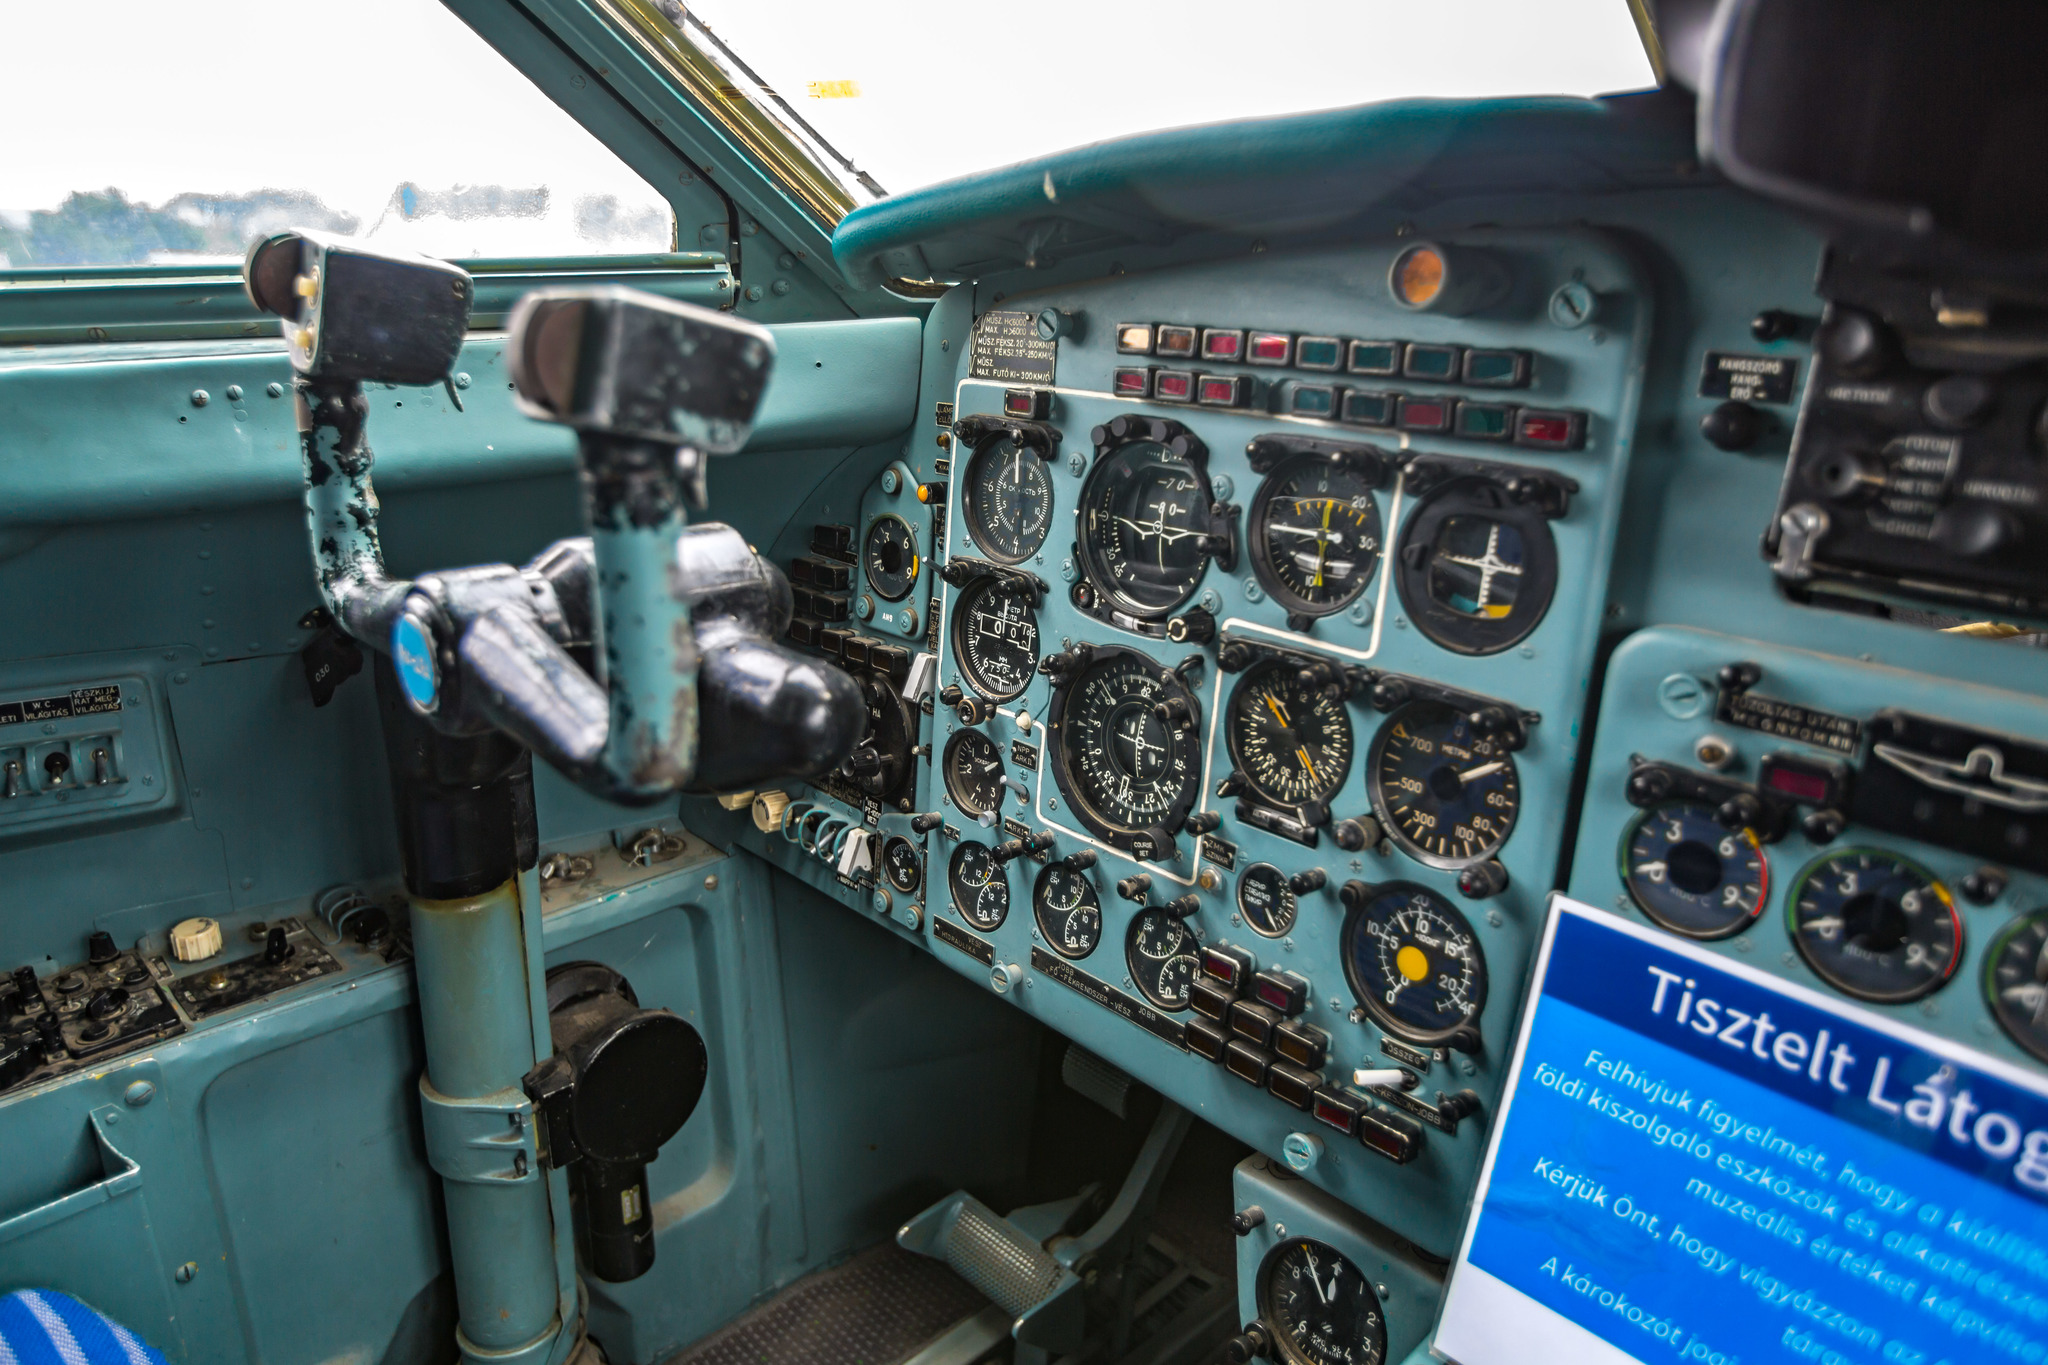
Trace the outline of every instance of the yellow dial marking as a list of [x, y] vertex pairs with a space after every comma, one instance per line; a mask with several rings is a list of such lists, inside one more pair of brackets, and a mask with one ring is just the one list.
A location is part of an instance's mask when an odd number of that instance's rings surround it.
[[1396, 965], [1403, 977], [1412, 982], [1422, 981], [1428, 974], [1428, 962], [1426, 954], [1419, 948], [1411, 944], [1401, 947], [1396, 955]]

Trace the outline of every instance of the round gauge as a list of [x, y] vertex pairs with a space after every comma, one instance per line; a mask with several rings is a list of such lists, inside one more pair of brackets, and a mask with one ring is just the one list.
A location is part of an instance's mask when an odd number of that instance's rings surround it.
[[942, 758], [942, 776], [947, 793], [963, 814], [978, 820], [991, 819], [999, 812], [1003, 789], [1003, 765], [995, 742], [978, 729], [961, 729], [949, 740]]
[[952, 643], [956, 659], [968, 683], [988, 700], [1007, 701], [1024, 692], [1037, 668], [1039, 632], [1031, 592], [1021, 585], [989, 576], [975, 578], [961, 594], [953, 610]]
[[1639, 815], [1625, 833], [1621, 846], [1621, 875], [1633, 899], [1650, 919], [1672, 932], [1699, 939], [1719, 939], [1742, 932], [1761, 914], [1769, 891], [1769, 863], [1757, 835], [1747, 828], [1731, 831], [1718, 824], [1712, 808], [1699, 802], [1681, 801], [1660, 805]]
[[1002, 925], [1009, 910], [1009, 890], [1005, 868], [995, 857], [989, 846], [975, 841], [964, 841], [956, 847], [949, 864], [949, 888], [955, 909], [967, 922], [984, 931], [993, 931]]
[[1134, 650], [1097, 649], [1088, 665], [1069, 684], [1057, 688], [1046, 721], [1055, 779], [1073, 810], [1090, 831], [1119, 849], [1146, 857], [1160, 856], [1192, 807], [1200, 787], [1199, 705], [1176, 675]]
[[1199, 965], [1196, 939], [1183, 920], [1157, 907], [1140, 912], [1132, 921], [1126, 939], [1127, 969], [1133, 982], [1149, 1002], [1169, 1011], [1185, 1010]]
[[1284, 659], [1269, 659], [1248, 669], [1237, 683], [1229, 702], [1227, 734], [1232, 760], [1254, 795], [1273, 805], [1297, 808], [1327, 804], [1348, 776], [1353, 750], [1353, 734], [1345, 702], [1322, 689], [1302, 685], [1299, 665]]
[[1095, 950], [1102, 935], [1103, 919], [1099, 893], [1086, 873], [1058, 861], [1050, 863], [1038, 874], [1033, 891], [1033, 911], [1039, 930], [1052, 950], [1069, 959], [1085, 958]]
[[1375, 1289], [1358, 1268], [1334, 1248], [1304, 1237], [1280, 1243], [1269, 1253], [1259, 1273], [1258, 1300], [1261, 1318], [1272, 1328], [1279, 1358], [1286, 1365], [1382, 1365], [1388, 1350], [1385, 1323]]
[[[1083, 486], [1079, 532], [1082, 566], [1094, 588], [1109, 604], [1143, 619], [1168, 614], [1193, 594], [1208, 565], [1211, 527], [1209, 483], [1201, 467], [1175, 449], [1189, 445], [1183, 436], [1171, 447], [1158, 439], [1132, 439], [1107, 447]], [[1126, 428], [1166, 431], [1168, 424], [1135, 419]]]
[[1499, 484], [1484, 478], [1459, 478], [1426, 496], [1406, 524], [1398, 557], [1397, 583], [1402, 601], [1419, 629], [1440, 646], [1467, 655], [1493, 654], [1517, 644], [1535, 629], [1547, 610], [1557, 586], [1557, 555], [1548, 520], [1537, 507], [1513, 501]]
[[1473, 928], [1460, 911], [1441, 896], [1415, 884], [1395, 882], [1375, 887], [1351, 906], [1342, 931], [1341, 952], [1346, 977], [1361, 1004], [1389, 1031], [1413, 1042], [1432, 1045], [1445, 1043], [1462, 1030], [1474, 1027], [1487, 998], [1488, 979], [1485, 958]]
[[1880, 849], [1850, 847], [1818, 859], [1801, 871], [1788, 900], [1788, 929], [1805, 962], [1830, 985], [1855, 998], [1878, 1003], [1912, 1001], [1939, 988], [1954, 974], [1962, 957], [1962, 925], [1951, 894], [1930, 872], [1905, 858]]
[[1396, 843], [1417, 860], [1439, 868], [1459, 868], [1493, 857], [1510, 835], [1518, 814], [1520, 797], [1517, 770], [1510, 752], [1499, 738], [1480, 735], [1466, 714], [1442, 702], [1416, 701], [1404, 705], [1387, 718], [1375, 736], [1369, 760], [1368, 793], [1375, 812]]
[[900, 516], [885, 513], [870, 524], [863, 543], [862, 562], [868, 588], [877, 596], [892, 601], [901, 600], [911, 592], [919, 573], [921, 562], [915, 530]]
[[1986, 1001], [1994, 1017], [2015, 1042], [2040, 1061], [2048, 1061], [2048, 907], [2017, 917], [2001, 931], [1988, 952], [1983, 985]]
[[1303, 452], [1283, 460], [1262, 482], [1252, 504], [1250, 526], [1253, 563], [1260, 581], [1275, 601], [1291, 612], [1317, 617], [1341, 610], [1362, 593], [1375, 573], [1382, 545], [1382, 523], [1371, 485], [1350, 464], [1327, 455]]
[[1053, 499], [1052, 485], [1043, 460], [1005, 436], [998, 435], [979, 447], [970, 461], [963, 491], [964, 514], [970, 537], [985, 554], [1001, 563], [1017, 563], [1029, 557], [1041, 547], [1049, 528]]
[[882, 851], [882, 867], [889, 884], [900, 892], [911, 895], [917, 891], [922, 879], [922, 867], [917, 849], [910, 841], [900, 836], [890, 836], [884, 843]]
[[1238, 879], [1236, 898], [1241, 918], [1256, 932], [1271, 939], [1283, 937], [1291, 931], [1296, 918], [1297, 900], [1282, 869], [1268, 863], [1256, 863], [1247, 867]]

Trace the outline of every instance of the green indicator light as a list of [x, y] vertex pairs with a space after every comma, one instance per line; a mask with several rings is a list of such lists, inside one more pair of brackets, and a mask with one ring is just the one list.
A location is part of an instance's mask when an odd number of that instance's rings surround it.
[[1296, 365], [1302, 368], [1335, 370], [1338, 366], [1341, 358], [1339, 344], [1335, 339], [1303, 338], [1296, 344]]
[[1330, 417], [1336, 410], [1336, 394], [1334, 389], [1324, 386], [1298, 386], [1292, 392], [1292, 412], [1298, 415], [1317, 417]]
[[1399, 368], [1399, 347], [1395, 342], [1351, 342], [1348, 368], [1355, 373], [1383, 374], [1394, 374]]
[[1394, 406], [1393, 395], [1353, 391], [1346, 391], [1343, 401], [1343, 419], [1348, 422], [1373, 426], [1388, 426], [1392, 422]]
[[1409, 346], [1406, 359], [1406, 372], [1413, 377], [1437, 380], [1448, 380], [1455, 375], [1457, 367], [1457, 354], [1453, 349], [1436, 347]]
[[1509, 410], [1503, 406], [1460, 404], [1457, 415], [1457, 430], [1460, 435], [1483, 439], [1503, 439], [1509, 434]]
[[1475, 352], [1469, 354], [1466, 369], [1469, 382], [1480, 384], [1511, 384], [1518, 378], [1519, 358], [1514, 352]]

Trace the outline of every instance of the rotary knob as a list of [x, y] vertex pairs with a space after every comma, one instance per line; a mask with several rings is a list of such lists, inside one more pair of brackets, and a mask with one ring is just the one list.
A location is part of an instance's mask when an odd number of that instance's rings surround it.
[[764, 833], [774, 833], [780, 830], [782, 820], [790, 802], [787, 794], [779, 789], [758, 794], [753, 803], [751, 812], [753, 822], [758, 830]]
[[170, 944], [173, 956], [180, 962], [193, 962], [205, 960], [219, 952], [223, 945], [223, 936], [218, 922], [212, 918], [194, 917], [177, 923], [170, 931]]

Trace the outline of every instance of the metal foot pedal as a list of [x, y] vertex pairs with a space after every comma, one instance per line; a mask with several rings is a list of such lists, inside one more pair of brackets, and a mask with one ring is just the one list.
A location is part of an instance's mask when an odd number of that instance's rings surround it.
[[1017, 1343], [1057, 1355], [1079, 1348], [1084, 1334], [1084, 1305], [1079, 1278], [1024, 1229], [964, 1192], [954, 1193], [913, 1218], [900, 1229], [896, 1240], [903, 1248], [941, 1260], [1011, 1317], [1011, 1335]]

